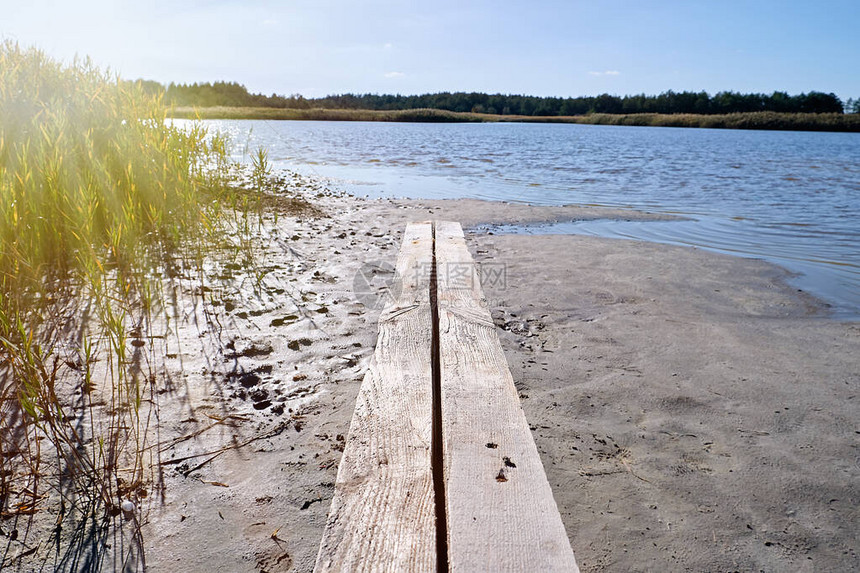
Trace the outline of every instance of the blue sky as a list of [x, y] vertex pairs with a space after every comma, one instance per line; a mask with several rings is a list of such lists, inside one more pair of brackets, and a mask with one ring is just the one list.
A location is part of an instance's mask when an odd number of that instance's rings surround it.
[[860, 95], [860, 1], [662, 1], [483, 1], [281, 0], [182, 0], [116, 1], [0, 0], [0, 37], [39, 47], [63, 61], [82, 54], [126, 77], [182, 82], [228, 80], [242, 83], [255, 92], [319, 96], [334, 93], [421, 93], [441, 91], [476, 91], [561, 96], [656, 93], [668, 90], [767, 92], [779, 90], [795, 93], [813, 90], [833, 92], [845, 99]]

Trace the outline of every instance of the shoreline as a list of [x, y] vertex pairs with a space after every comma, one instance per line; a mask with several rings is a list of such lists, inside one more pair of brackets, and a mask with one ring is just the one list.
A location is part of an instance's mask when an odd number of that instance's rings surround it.
[[[604, 224], [609, 228], [615, 223], [649, 224], [656, 223], [695, 222], [695, 218], [686, 215], [629, 208], [621, 208], [592, 205], [574, 205], [548, 206], [477, 199], [391, 199], [396, 202], [407, 205], [425, 205], [446, 216], [456, 218], [461, 211], [460, 206], [465, 206], [467, 218], [462, 223], [468, 235], [548, 236], [553, 237], [593, 237], [614, 240], [623, 240], [702, 250], [719, 255], [764, 262], [780, 269], [787, 287], [818, 301], [822, 314], [833, 320], [844, 322], [852, 322], [860, 320], [857, 307], [835, 295], [831, 296], [820, 286], [822, 279], [814, 274], [812, 279], [804, 277], [804, 271], [791, 268], [790, 261], [781, 260], [777, 257], [759, 253], [745, 253], [703, 244], [687, 244], [654, 238], [630, 236], [614, 236], [608, 233], [588, 233], [564, 231], [556, 232], [544, 232], [544, 228], [561, 228], [583, 224]], [[478, 218], [469, 213], [482, 213]]]
[[860, 309], [855, 301], [845, 299], [846, 292], [834, 291], [834, 283], [839, 277], [823, 275], [824, 270], [802, 265], [796, 259], [760, 252], [749, 252], [697, 242], [680, 240], [654, 233], [643, 233], [637, 229], [654, 230], [653, 222], [674, 224], [685, 221], [695, 224], [697, 220], [679, 217], [675, 219], [664, 220], [654, 219], [579, 219], [572, 221], [543, 222], [520, 224], [503, 224], [481, 225], [469, 230], [478, 233], [488, 233], [497, 235], [580, 236], [628, 240], [705, 250], [712, 253], [767, 262], [785, 271], [785, 281], [799, 292], [805, 292], [818, 299], [824, 307], [828, 318], [844, 322], [860, 321]]
[[200, 120], [221, 119], [291, 120], [298, 121], [356, 121], [461, 123], [557, 123], [568, 124], [721, 129], [844, 132], [860, 132], [860, 114], [752, 112], [724, 114], [659, 114], [655, 113], [615, 114], [598, 113], [578, 116], [538, 116], [500, 115], [432, 109], [382, 110], [316, 108], [306, 109], [256, 107], [215, 107], [176, 107], [168, 110], [168, 117], [174, 119], [196, 119]]

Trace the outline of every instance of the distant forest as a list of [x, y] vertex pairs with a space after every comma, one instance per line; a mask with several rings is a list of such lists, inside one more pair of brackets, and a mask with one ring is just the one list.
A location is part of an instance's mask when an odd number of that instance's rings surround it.
[[350, 109], [390, 111], [397, 110], [428, 109], [506, 115], [535, 116], [568, 116], [592, 114], [631, 114], [648, 113], [671, 114], [722, 114], [769, 111], [787, 113], [843, 113], [845, 107], [854, 112], [860, 107], [860, 101], [849, 100], [847, 107], [834, 93], [812, 92], [793, 95], [782, 92], [767, 94], [747, 94], [725, 91], [711, 95], [705, 92], [675, 92], [670, 90], [655, 96], [637, 95], [620, 96], [605, 94], [595, 96], [567, 98], [456, 92], [415, 95], [342, 94], [316, 98], [305, 98], [300, 95], [291, 96], [252, 94], [242, 85], [234, 82], [179, 84], [170, 83], [166, 88], [157, 82], [137, 80], [150, 92], [163, 93], [166, 103], [177, 106], [215, 107], [257, 107], [299, 109]]

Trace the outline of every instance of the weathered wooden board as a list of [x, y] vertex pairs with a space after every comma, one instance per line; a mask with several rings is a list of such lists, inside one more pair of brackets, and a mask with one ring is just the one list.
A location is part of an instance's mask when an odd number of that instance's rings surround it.
[[578, 571], [574, 556], [524, 414], [490, 314], [486, 307], [477, 270], [465, 244], [459, 223], [437, 222], [435, 234], [441, 375], [441, 412], [448, 529], [448, 560], [451, 571]]
[[[481, 290], [480, 279], [458, 223], [438, 222], [434, 232], [430, 224], [409, 224], [405, 233], [396, 268], [401, 287], [395, 301], [382, 312], [374, 360], [360, 390], [345, 450], [339, 468], [335, 492], [315, 571], [429, 571], [447, 567], [452, 571], [574, 571], [578, 569]], [[434, 485], [433, 462], [437, 463]]]
[[348, 438], [338, 471], [335, 493], [314, 571], [434, 571], [437, 564], [433, 479], [431, 473], [432, 417], [430, 276], [429, 265], [432, 259], [432, 229], [429, 223], [407, 225], [395, 270], [401, 287], [394, 302], [384, 309], [379, 320], [379, 333], [373, 361], [360, 389]]

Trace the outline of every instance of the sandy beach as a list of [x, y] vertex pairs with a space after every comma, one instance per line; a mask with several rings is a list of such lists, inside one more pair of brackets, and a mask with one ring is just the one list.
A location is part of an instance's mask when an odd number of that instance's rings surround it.
[[821, 319], [814, 301], [785, 286], [780, 269], [755, 261], [649, 244], [574, 237], [505, 237], [474, 237], [473, 244], [481, 257], [508, 261], [508, 289], [488, 293], [502, 303], [495, 313], [507, 356], [577, 558], [584, 571], [831, 571], [856, 569], [858, 540], [857, 387], [858, 326]]
[[[829, 319], [826, 304], [789, 285], [787, 271], [764, 262], [651, 243], [577, 236], [494, 235], [469, 231], [481, 224], [611, 218], [661, 219], [648, 213], [590, 207], [537, 207], [470, 200], [444, 201], [364, 200], [305, 184], [299, 189], [324, 215], [268, 217], [258, 237], [258, 266], [214, 265], [211, 273], [220, 277], [205, 306], [180, 296], [173, 333], [162, 341], [169, 385], [157, 393], [158, 415], [150, 424], [160, 469], [135, 498], [135, 512], [117, 517], [120, 528], [106, 543], [104, 570], [190, 571], [312, 571], [356, 397], [374, 347], [382, 276], [371, 270], [393, 264], [407, 220], [460, 220], [475, 260], [504, 269], [504, 277], [484, 286], [502, 344], [578, 563], [583, 571], [845, 571], [859, 568], [860, 484], [858, 406], [860, 324]], [[49, 543], [18, 563], [20, 570], [74, 569], [95, 555], [85, 541], [76, 551], [53, 554]]]
[[[858, 567], [858, 405], [860, 325], [830, 320], [822, 303], [786, 284], [788, 272], [763, 262], [656, 244], [571, 236], [501, 236], [466, 233], [475, 259], [505, 266], [505, 280], [484, 286], [506, 355], [580, 567], [585, 571], [851, 570]], [[355, 300], [354, 274], [367, 262], [393, 263], [406, 220], [459, 219], [466, 228], [476, 224], [650, 215], [576, 207], [542, 208], [475, 201], [374, 201], [328, 196], [320, 204], [326, 218], [282, 219], [274, 229], [268, 261], [282, 261], [269, 284], [282, 284], [295, 294], [290, 305], [275, 295], [253, 312], [224, 311], [223, 359], [210, 367], [189, 368], [171, 414], [162, 404], [162, 434], [187, 435], [212, 425], [215, 418], [225, 421], [164, 451], [165, 500], [148, 506], [143, 530], [146, 564], [153, 571], [205, 571], [214, 564], [231, 571], [311, 571], [324, 526], [340, 456], [363, 371], [373, 350], [378, 311]], [[204, 456], [176, 464], [170, 461], [231, 443], [241, 445], [194, 469]]]

